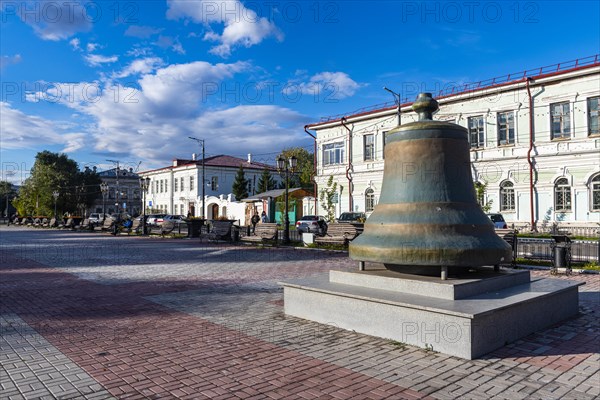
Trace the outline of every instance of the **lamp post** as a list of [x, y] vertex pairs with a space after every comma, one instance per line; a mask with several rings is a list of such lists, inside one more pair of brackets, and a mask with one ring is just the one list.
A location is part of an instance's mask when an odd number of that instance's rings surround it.
[[56, 220], [57, 216], [57, 200], [59, 196], [59, 192], [56, 190], [54, 191], [53, 191], [52, 195], [54, 199], [54, 217]]
[[394, 96], [394, 100], [397, 106], [397, 118], [398, 126], [402, 125], [401, 124], [401, 99], [400, 94], [397, 93], [386, 87], [382, 88], [387, 91], [393, 95]]
[[142, 202], [143, 200], [142, 208], [142, 235], [146, 235], [146, 215], [145, 211], [146, 205], [146, 193], [149, 187], [150, 183], [150, 179], [151, 178], [148, 177], [144, 178], [140, 178], [139, 181], [140, 187], [142, 191]]
[[203, 220], [205, 216], [205, 142], [203, 139], [199, 139], [194, 137], [189, 137], [189, 139], [191, 139], [201, 144], [202, 148], [202, 185], [202, 209], [201, 216]]
[[107, 193], [109, 188], [107, 183], [106, 182], [102, 182], [100, 185], [100, 189], [102, 194], [103, 202], [103, 219], [102, 217], [103, 222], [104, 222], [106, 211], [105, 205]]
[[287, 161], [281, 156], [277, 160], [277, 168], [280, 175], [285, 176], [285, 200], [284, 223], [284, 231], [283, 244], [290, 244], [289, 231], [289, 176], [294, 173], [297, 165], [297, 158], [294, 156], [290, 157]]

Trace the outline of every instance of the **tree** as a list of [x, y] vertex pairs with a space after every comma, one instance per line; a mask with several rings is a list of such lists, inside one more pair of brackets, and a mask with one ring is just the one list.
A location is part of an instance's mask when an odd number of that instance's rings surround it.
[[241, 163], [238, 170], [232, 187], [232, 191], [237, 201], [248, 197], [248, 187], [247, 189], [248, 182], [247, 182], [242, 164]]
[[77, 163], [63, 154], [44, 151], [37, 154], [30, 176], [25, 181], [14, 204], [20, 215], [43, 215], [47, 216], [54, 215], [54, 201], [53, 192], [58, 191], [59, 195], [56, 202], [57, 209], [60, 213], [69, 212], [75, 212], [79, 206], [88, 208], [98, 195], [101, 180], [95, 171], [87, 169], [82, 173], [79, 169]]
[[476, 197], [477, 201], [481, 207], [484, 212], [487, 213], [490, 211], [493, 203], [493, 200], [488, 200], [486, 203], [485, 199], [485, 195], [488, 184], [487, 182], [475, 182]]
[[15, 198], [16, 190], [14, 186], [11, 182], [5, 181], [0, 181], [0, 214], [7, 213], [9, 217], [12, 210], [10, 206], [7, 209], [7, 204], [11, 202], [11, 200]]
[[275, 181], [271, 175], [270, 171], [266, 168], [265, 168], [262, 173], [260, 177], [258, 182], [257, 189], [258, 193], [262, 193], [270, 190], [275, 189], [276, 185]]
[[283, 157], [286, 161], [294, 155], [297, 159], [297, 164], [296, 173], [290, 176], [290, 181], [289, 183], [290, 187], [300, 187], [306, 189], [312, 190], [313, 186], [312, 177], [314, 169], [314, 162], [313, 153], [308, 152], [307, 150], [301, 147], [294, 147], [292, 148], [288, 148], [283, 150], [278, 157]]
[[325, 210], [326, 214], [325, 219], [329, 222], [335, 222], [335, 206], [334, 199], [337, 192], [337, 182], [332, 181], [334, 179], [332, 175], [330, 175], [325, 188], [320, 191], [320, 200], [322, 208]]

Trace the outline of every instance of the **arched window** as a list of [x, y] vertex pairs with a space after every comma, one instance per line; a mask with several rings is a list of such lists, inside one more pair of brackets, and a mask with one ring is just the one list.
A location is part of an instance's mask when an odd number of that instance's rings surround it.
[[560, 212], [571, 211], [571, 188], [568, 179], [564, 178], [561, 178], [556, 181], [554, 190], [555, 206], [555, 211]]
[[513, 183], [509, 181], [504, 181], [500, 186], [500, 210], [503, 211], [511, 211], [509, 212], [515, 211], [515, 198], [514, 187]]
[[374, 210], [375, 204], [375, 198], [374, 191], [370, 188], [366, 190], [365, 195], [365, 212], [371, 212]]
[[597, 174], [596, 176], [592, 178], [590, 187], [591, 191], [591, 207], [592, 211], [600, 211], [600, 174]]

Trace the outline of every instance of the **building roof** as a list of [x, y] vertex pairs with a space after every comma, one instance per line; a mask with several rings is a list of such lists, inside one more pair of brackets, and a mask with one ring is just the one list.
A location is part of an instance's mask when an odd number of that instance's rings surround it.
[[[269, 198], [275, 198], [284, 195], [286, 189], [276, 189], [268, 191], [261, 193], [259, 193], [245, 199], [241, 200], [245, 202], [249, 202], [261, 200]], [[306, 190], [302, 188], [289, 188], [288, 192], [290, 196], [294, 197], [305, 194]]]
[[[119, 178], [123, 178], [138, 179], [139, 175], [131, 169], [119, 168]], [[110, 169], [98, 172], [98, 175], [103, 178], [116, 178], [116, 168], [111, 168], [113, 169]]]
[[[485, 91], [489, 92], [490, 89], [497, 88], [512, 84], [526, 81], [530, 79], [534, 80], [552, 76], [566, 74], [575, 71], [600, 66], [600, 54], [574, 60], [504, 75], [477, 82], [470, 83], [447, 87], [433, 94], [437, 100], [450, 98], [468, 93], [473, 93], [481, 91]], [[398, 105], [394, 102], [388, 102], [364, 107], [346, 114], [341, 114], [324, 117], [318, 122], [307, 125], [306, 128], [311, 129], [317, 129], [322, 126], [334, 122], [339, 122], [345, 119], [355, 118], [388, 111], [394, 111], [398, 109]], [[403, 98], [399, 99], [401, 109], [412, 105], [414, 99]]]
[[[228, 155], [215, 155], [217, 156], [207, 157], [204, 160], [204, 165], [208, 167], [233, 168], [237, 169], [241, 164], [245, 170], [260, 170], [267, 169], [273, 171], [277, 170], [274, 166], [262, 163], [252, 161], [248, 163], [248, 160]], [[141, 172], [142, 174], [145, 173], [176, 168], [186, 166], [194, 165], [201, 166], [203, 161], [201, 160], [174, 159], [172, 166], [155, 169]]]

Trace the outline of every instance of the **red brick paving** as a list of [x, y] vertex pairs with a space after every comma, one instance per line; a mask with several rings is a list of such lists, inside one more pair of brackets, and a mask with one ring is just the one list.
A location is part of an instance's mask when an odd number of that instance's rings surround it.
[[[93, 283], [28, 260], [3, 252], [1, 311], [16, 313], [31, 326], [39, 328], [46, 339], [86, 371], [113, 395], [124, 398], [158, 398], [162, 397], [193, 398], [335, 398], [422, 398], [426, 396], [410, 390], [243, 335], [220, 326], [158, 305], [142, 298], [140, 292], [146, 294], [155, 290], [154, 283], [132, 285], [137, 290], [129, 290], [128, 285], [110, 286]], [[184, 287], [171, 287], [170, 290], [180, 290]]]

